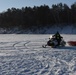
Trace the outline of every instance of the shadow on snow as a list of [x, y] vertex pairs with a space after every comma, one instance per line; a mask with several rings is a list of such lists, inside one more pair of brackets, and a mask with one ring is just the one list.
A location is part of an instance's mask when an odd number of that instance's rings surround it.
[[64, 47], [57, 47], [57, 49], [63, 49], [72, 50], [76, 50], [76, 46], [66, 46]]

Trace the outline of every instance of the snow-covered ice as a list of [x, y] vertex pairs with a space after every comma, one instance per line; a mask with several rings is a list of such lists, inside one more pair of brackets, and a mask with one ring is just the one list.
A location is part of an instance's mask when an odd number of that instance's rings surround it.
[[[34, 35], [30, 34], [32, 35], [21, 34], [23, 35], [19, 34], [0, 34], [0, 75], [76, 75], [76, 47], [71, 47], [67, 45], [65, 46], [67, 47], [57, 48], [50, 48], [52, 47], [42, 48], [43, 43], [44, 44], [46, 44], [46, 41], [47, 43], [49, 36], [50, 38], [50, 34], [42, 35]], [[70, 40], [76, 40], [76, 35], [70, 35], [66, 34], [68, 35], [63, 34], [64, 39], [66, 42]]]

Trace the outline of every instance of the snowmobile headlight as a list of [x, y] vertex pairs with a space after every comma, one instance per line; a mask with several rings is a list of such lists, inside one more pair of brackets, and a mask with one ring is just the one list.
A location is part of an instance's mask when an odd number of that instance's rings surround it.
[[50, 38], [51, 40], [52, 36], [51, 34], [49, 38]]

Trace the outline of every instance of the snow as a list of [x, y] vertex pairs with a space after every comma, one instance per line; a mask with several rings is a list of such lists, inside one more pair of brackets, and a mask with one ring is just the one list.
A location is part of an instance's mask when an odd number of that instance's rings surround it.
[[[35, 35], [30, 34], [32, 35], [20, 34], [0, 34], [0, 75], [76, 75], [76, 48], [75, 46], [71, 47], [67, 44], [66, 47], [54, 48], [49, 47], [45, 48], [42, 48], [42, 45], [47, 43], [49, 36], [50, 38], [50, 34], [43, 35], [39, 35], [33, 34]], [[70, 40], [76, 40], [76, 35], [70, 35], [62, 34], [63, 37], [66, 42]]]
[[4, 28], [0, 28], [0, 34], [53, 34], [57, 32], [58, 31], [63, 34], [76, 34], [76, 26], [74, 25], [69, 24], [71, 25], [67, 25], [63, 24], [65, 25], [62, 24], [60, 25], [55, 25], [43, 27], [39, 28], [41, 27], [36, 28], [26, 29], [22, 29], [18, 27], [12, 28], [8, 29], [10, 28], [6, 29]]

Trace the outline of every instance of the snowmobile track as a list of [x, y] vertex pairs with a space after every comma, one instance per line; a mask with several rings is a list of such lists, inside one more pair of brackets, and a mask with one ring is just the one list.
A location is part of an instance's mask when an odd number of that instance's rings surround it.
[[44, 40], [42, 40], [38, 37], [37, 36], [37, 40], [31, 39], [32, 40], [16, 41], [10, 42], [12, 41], [6, 42], [0, 42], [0, 75], [76, 75], [76, 49], [75, 47], [71, 47], [67, 46], [69, 47], [53, 48], [49, 47], [45, 48], [41, 48], [43, 47], [41, 46], [47, 42], [45, 40], [44, 42], [45, 38], [44, 36]]

